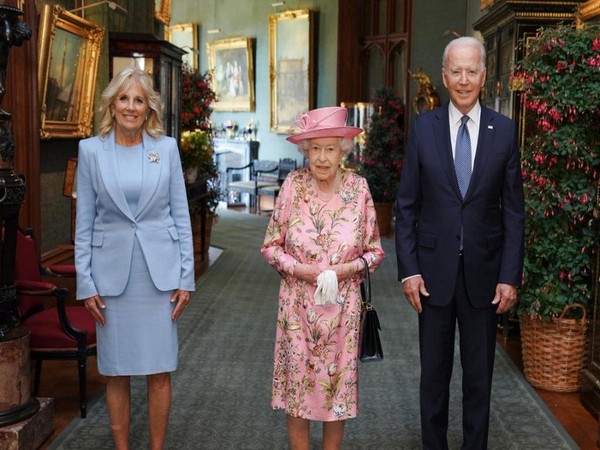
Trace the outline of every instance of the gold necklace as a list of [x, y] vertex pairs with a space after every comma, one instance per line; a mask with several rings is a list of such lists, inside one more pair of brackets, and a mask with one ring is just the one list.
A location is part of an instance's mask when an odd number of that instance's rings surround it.
[[336, 172], [334, 181], [327, 192], [320, 189], [315, 177], [313, 175], [312, 180], [313, 186], [317, 196], [319, 198], [323, 201], [326, 202], [330, 201], [333, 197], [333, 196], [339, 192], [340, 182], [340, 171], [339, 168]]

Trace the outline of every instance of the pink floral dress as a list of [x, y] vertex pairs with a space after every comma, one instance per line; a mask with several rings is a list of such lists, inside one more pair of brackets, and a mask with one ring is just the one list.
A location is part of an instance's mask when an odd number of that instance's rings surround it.
[[278, 196], [261, 251], [266, 260], [282, 275], [279, 298], [272, 386], [272, 408], [284, 410], [290, 416], [322, 421], [343, 420], [356, 417], [358, 408], [358, 346], [361, 303], [360, 292], [361, 270], [355, 277], [340, 283], [337, 303], [332, 305], [316, 305], [313, 298], [316, 287], [294, 277], [293, 270], [296, 263], [316, 263], [324, 270], [333, 265], [354, 261], [362, 255], [373, 272], [384, 259], [373, 202], [366, 180], [351, 172], [342, 172], [340, 191], [327, 201], [318, 196], [309, 169], [303, 168], [288, 175]]

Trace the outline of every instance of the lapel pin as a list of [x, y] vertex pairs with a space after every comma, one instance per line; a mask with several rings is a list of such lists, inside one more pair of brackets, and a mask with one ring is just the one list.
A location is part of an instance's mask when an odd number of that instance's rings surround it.
[[150, 163], [156, 163], [158, 164], [160, 160], [158, 153], [154, 152], [150, 152], [148, 155], [148, 159]]
[[492, 130], [495, 128], [491, 125], [488, 125], [488, 129]]

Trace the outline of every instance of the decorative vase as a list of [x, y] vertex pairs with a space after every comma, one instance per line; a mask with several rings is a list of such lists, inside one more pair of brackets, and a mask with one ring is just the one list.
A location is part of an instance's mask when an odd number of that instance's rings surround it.
[[185, 169], [185, 179], [186, 183], [191, 184], [196, 182], [198, 175], [198, 167], [192, 167]]
[[376, 212], [379, 230], [381, 236], [386, 236], [390, 235], [391, 231], [392, 216], [393, 202], [375, 202], [375, 210]]
[[[520, 315], [520, 323], [523, 365], [525, 377], [533, 387], [556, 392], [577, 392], [580, 388], [580, 372], [585, 367], [586, 353], [586, 342], [588, 322], [585, 309], [581, 304], [574, 304], [566, 307], [560, 316], [549, 321], [524, 315]], [[568, 311], [577, 307], [582, 310], [583, 314], [581, 319], [571, 319], [565, 317]]]

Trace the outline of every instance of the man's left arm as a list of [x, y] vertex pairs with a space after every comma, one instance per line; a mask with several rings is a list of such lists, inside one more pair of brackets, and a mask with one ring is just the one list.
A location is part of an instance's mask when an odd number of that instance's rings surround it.
[[516, 287], [521, 284], [522, 280], [524, 249], [524, 237], [525, 215], [522, 175], [518, 142], [518, 131], [516, 126], [513, 122], [510, 130], [512, 141], [509, 156], [505, 169], [502, 196], [502, 217], [504, 233], [503, 253], [499, 276], [498, 283], [511, 285]]

